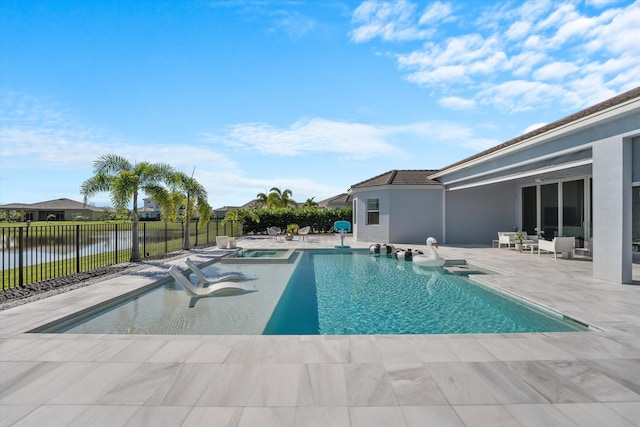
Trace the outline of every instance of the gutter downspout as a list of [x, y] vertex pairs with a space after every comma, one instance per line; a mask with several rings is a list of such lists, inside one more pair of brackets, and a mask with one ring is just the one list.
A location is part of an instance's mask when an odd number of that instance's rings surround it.
[[447, 244], [446, 233], [446, 228], [447, 230], [446, 223], [447, 225], [446, 218], [446, 189], [443, 185], [442, 196], [442, 226], [443, 240], [443, 244]]

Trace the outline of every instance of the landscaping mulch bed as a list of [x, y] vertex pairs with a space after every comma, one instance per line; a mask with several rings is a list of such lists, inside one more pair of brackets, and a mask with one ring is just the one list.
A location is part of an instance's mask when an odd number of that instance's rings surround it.
[[[129, 262], [105, 267], [89, 271], [33, 283], [2, 290], [0, 290], [0, 311], [13, 307], [61, 293], [89, 285], [126, 273], [142, 269], [147, 268], [149, 264], [141, 264]], [[172, 259], [184, 256], [188, 251], [181, 251], [150, 257], [144, 258], [144, 261]]]

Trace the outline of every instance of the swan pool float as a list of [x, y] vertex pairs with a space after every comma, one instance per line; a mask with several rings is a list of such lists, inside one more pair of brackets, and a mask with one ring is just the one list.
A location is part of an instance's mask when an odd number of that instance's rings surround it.
[[435, 248], [438, 248], [438, 244], [436, 238], [430, 237], [426, 240], [427, 248], [426, 253], [421, 255], [414, 255], [411, 260], [416, 264], [420, 266], [427, 267], [441, 267], [445, 264], [445, 260], [439, 256]]

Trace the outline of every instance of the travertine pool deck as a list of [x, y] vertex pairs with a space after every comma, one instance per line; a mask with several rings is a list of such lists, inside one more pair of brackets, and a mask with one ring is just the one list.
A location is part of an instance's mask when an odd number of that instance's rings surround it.
[[[174, 264], [184, 268], [184, 260], [147, 262], [149, 268], [0, 312], [0, 426], [487, 426], [640, 426], [640, 286], [605, 283], [591, 278], [592, 262], [582, 259], [567, 260], [504, 249], [441, 246], [439, 252], [444, 258], [461, 259], [502, 274], [482, 276], [482, 281], [598, 327], [591, 332], [520, 334], [352, 336], [162, 336], [31, 334], [28, 330], [168, 276], [165, 269]], [[340, 241], [336, 236], [311, 236], [304, 242], [267, 241], [266, 237], [240, 240], [237, 245], [247, 248], [331, 247]], [[197, 263], [213, 259], [223, 252], [215, 250], [195, 250], [190, 255]], [[357, 248], [370, 246], [347, 238], [345, 243]], [[640, 280], [640, 266], [634, 264], [634, 279]]]

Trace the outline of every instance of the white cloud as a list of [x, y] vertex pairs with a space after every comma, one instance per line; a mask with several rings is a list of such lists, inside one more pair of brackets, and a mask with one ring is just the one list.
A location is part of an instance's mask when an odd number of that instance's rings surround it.
[[223, 155], [211, 150], [189, 145], [169, 145], [155, 144], [152, 150], [145, 146], [127, 141], [121, 136], [82, 125], [71, 113], [54, 102], [16, 94], [11, 94], [2, 98], [2, 116], [0, 122], [0, 155], [3, 159], [3, 168], [23, 168], [26, 163], [31, 169], [50, 170], [61, 170], [71, 168], [91, 170], [94, 161], [103, 154], [116, 153], [132, 161], [167, 162], [178, 168], [191, 169], [197, 164], [220, 164], [233, 169], [234, 163]]
[[530, 110], [541, 104], [551, 102], [562, 105], [566, 102], [564, 98], [567, 92], [557, 86], [539, 82], [534, 82], [522, 80], [514, 80], [489, 87], [481, 91], [478, 95], [483, 103], [494, 105], [500, 110], [506, 112], [520, 112]]
[[428, 5], [420, 18], [418, 22], [419, 25], [429, 24], [433, 22], [441, 21], [446, 20], [450, 17], [453, 11], [451, 4], [437, 1]]
[[386, 142], [384, 129], [375, 126], [357, 123], [352, 123], [315, 118], [302, 120], [296, 122], [287, 128], [281, 128], [265, 123], [250, 123], [233, 125], [223, 139], [233, 145], [241, 145], [268, 154], [282, 156], [296, 156], [316, 152], [335, 153], [355, 158], [366, 158], [384, 156], [398, 156], [403, 155], [402, 151]]
[[518, 21], [511, 25], [511, 27], [507, 30], [506, 35], [507, 39], [512, 40], [520, 39], [529, 34], [530, 29], [531, 27], [530, 23], [522, 21]]
[[473, 109], [477, 103], [473, 100], [454, 96], [445, 97], [438, 100], [438, 103], [444, 107], [454, 110], [466, 110]]
[[540, 123], [536, 123], [532, 124], [526, 128], [524, 130], [522, 133], [523, 135], [530, 132], [540, 128], [547, 125], [549, 123], [542, 122]]
[[430, 28], [421, 28], [417, 23], [417, 19], [414, 15], [416, 8], [414, 4], [406, 0], [386, 1], [369, 0], [362, 3], [352, 14], [352, 22], [358, 26], [351, 31], [351, 37], [354, 42], [365, 42], [378, 37], [386, 41], [402, 41], [424, 39], [433, 34], [434, 30]]
[[[479, 5], [471, 9], [458, 8], [455, 12], [448, 4], [432, 3], [421, 15], [409, 1], [387, 2], [367, 2], [366, 23], [376, 22], [371, 15], [383, 9], [381, 5], [401, 7], [403, 13], [385, 13], [383, 23], [389, 27], [415, 31], [422, 28], [418, 24], [444, 19], [459, 25], [439, 27], [433, 38], [429, 37], [420, 48], [396, 54], [397, 65], [406, 80], [434, 91], [441, 98], [440, 105], [456, 108], [455, 98], [449, 100], [447, 94], [466, 91], [465, 98], [506, 111], [524, 111], [558, 103], [565, 109], [582, 107], [608, 93], [617, 93], [640, 85], [640, 1], [607, 2], [602, 0], [591, 3], [601, 9], [590, 8], [579, 2], [556, 2], [548, 0], [530, 0], [513, 9], [506, 4]], [[386, 35], [380, 30], [371, 32], [359, 42], [378, 37], [385, 39]], [[601, 84], [601, 88], [587, 86], [596, 83]]]
[[612, 4], [619, 2], [619, 0], [587, 0], [586, 3], [595, 7], [602, 8], [600, 7], [605, 7]]
[[533, 73], [533, 77], [537, 80], [561, 80], [569, 74], [576, 72], [579, 68], [576, 64], [569, 62], [552, 62], [554, 63], [547, 64], [543, 66], [538, 69]]

